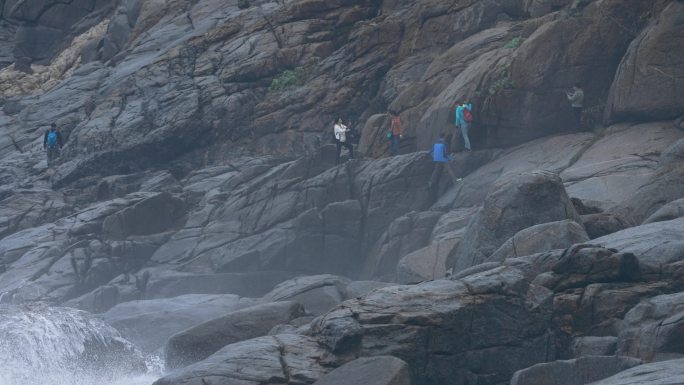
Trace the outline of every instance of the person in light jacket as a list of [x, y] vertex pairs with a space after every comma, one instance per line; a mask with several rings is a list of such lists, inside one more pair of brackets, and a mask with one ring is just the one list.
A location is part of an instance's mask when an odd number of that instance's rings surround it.
[[339, 161], [342, 147], [346, 147], [349, 152], [349, 158], [352, 159], [354, 158], [353, 150], [353, 146], [351, 142], [348, 137], [350, 131], [348, 127], [344, 125], [342, 119], [339, 117], [337, 121], [334, 125], [334, 134], [336, 146], [336, 164], [339, 164]]

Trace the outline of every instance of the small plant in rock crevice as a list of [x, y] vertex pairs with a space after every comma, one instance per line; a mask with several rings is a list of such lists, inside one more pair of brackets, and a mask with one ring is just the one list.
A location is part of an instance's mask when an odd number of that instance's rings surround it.
[[503, 46], [503, 48], [508, 49], [514, 49], [518, 48], [521, 44], [523, 40], [522, 37], [515, 37], [513, 38]]
[[315, 57], [310, 58], [304, 66], [300, 66], [293, 69], [289, 69], [282, 72], [273, 79], [269, 87], [269, 91], [270, 93], [281, 91], [298, 85], [302, 85], [306, 79], [312, 72], [313, 68], [320, 62], [320, 58], [313, 56]]
[[515, 87], [515, 83], [511, 76], [511, 72], [510, 65], [509, 65], [498, 68], [498, 73], [495, 80], [490, 84], [487, 90], [487, 94], [490, 96], [494, 96], [501, 92], [502, 90], [506, 89], [510, 89]]

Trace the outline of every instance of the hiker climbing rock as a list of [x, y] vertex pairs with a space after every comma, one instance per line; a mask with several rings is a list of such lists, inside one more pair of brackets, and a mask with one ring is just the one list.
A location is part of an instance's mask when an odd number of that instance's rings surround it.
[[393, 156], [399, 154], [400, 145], [400, 141], [403, 137], [403, 130], [401, 121], [400, 117], [391, 112], [390, 126], [387, 135], [388, 140], [389, 138], [390, 150], [390, 154]]
[[353, 151], [353, 145], [349, 139], [349, 135], [351, 130], [344, 124], [340, 117], [334, 125], [334, 135], [336, 146], [336, 164], [339, 164], [339, 161], [342, 147], [346, 147], [349, 152], [349, 158], [352, 159], [354, 158]]
[[459, 102], [456, 106], [455, 112], [456, 122], [456, 126], [459, 127], [464, 140], [465, 149], [468, 151], [471, 151], [471, 145], [468, 134], [473, 118], [471, 111], [472, 111], [472, 104], [465, 102], [461, 103]]
[[566, 96], [571, 103], [571, 106], [575, 120], [575, 123], [578, 130], [582, 128], [581, 120], [583, 108], [584, 92], [579, 83], [576, 83], [571, 91], [566, 92]]
[[455, 185], [458, 180], [448, 163], [452, 158], [447, 152], [447, 145], [444, 132], [442, 133], [433, 145], [432, 154], [433, 161], [435, 164], [435, 169], [431, 178], [431, 184], [438, 183], [440, 174], [442, 173], [442, 169], [446, 169], [451, 179], [452, 184]]
[[48, 167], [52, 164], [57, 157], [59, 157], [61, 148], [63, 147], [62, 136], [55, 123], [52, 123], [50, 128], [45, 132], [44, 137], [43, 147], [47, 152], [47, 163]]

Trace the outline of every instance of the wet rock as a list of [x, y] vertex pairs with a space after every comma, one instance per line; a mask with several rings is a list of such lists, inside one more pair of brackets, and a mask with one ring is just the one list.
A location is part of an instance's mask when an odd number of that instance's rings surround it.
[[628, 227], [621, 218], [610, 213], [598, 213], [596, 214], [581, 215], [582, 222], [590, 239], [594, 239], [600, 237], [620, 231]]
[[684, 23], [684, 4], [675, 0], [669, 4], [632, 42], [618, 69], [607, 104], [606, 115], [607, 119], [613, 121], [621, 119], [673, 119], [684, 113], [684, 100], [679, 90], [684, 84], [684, 73], [681, 68], [683, 31], [681, 27]]
[[545, 251], [557, 249], [564, 249], [574, 244], [585, 242], [589, 240], [587, 233], [582, 226], [571, 220], [565, 220], [554, 222], [546, 223], [534, 226], [520, 231], [502, 245], [488, 259], [488, 261], [502, 261], [507, 258], [512, 258], [519, 257]]
[[273, 303], [254, 306], [235, 311], [222, 317], [213, 319], [173, 335], [166, 344], [164, 349], [166, 368], [176, 368], [186, 366], [205, 359], [225, 346], [238, 342], [266, 335], [276, 325], [288, 323], [293, 320], [304, 315], [304, 309], [301, 304], [294, 302], [277, 302]]
[[172, 335], [189, 328], [239, 309], [257, 304], [254, 300], [241, 298], [234, 295], [202, 295], [196, 294], [163, 299], [133, 301], [119, 304], [106, 312], [103, 316], [104, 320], [121, 332], [121, 334], [145, 352], [152, 352], [162, 347]]
[[526, 369], [516, 372], [511, 380], [511, 385], [544, 385], [552, 383], [556, 385], [582, 385], [594, 382], [608, 377], [641, 364], [641, 360], [629, 357], [609, 356], [588, 356], [575, 359], [563, 361], [558, 361], [538, 364]]
[[482, 210], [468, 226], [463, 239], [447, 261], [447, 267], [452, 267], [456, 272], [486, 261], [505, 241], [519, 231], [538, 224], [568, 219], [579, 223], [580, 219], [566, 193], [560, 178], [555, 174], [548, 172], [531, 172], [518, 175], [511, 175], [503, 179], [493, 186], [488, 193]]
[[112, 215], [108, 216], [103, 223], [103, 233], [112, 240], [124, 239], [129, 236], [134, 235], [145, 235], [159, 233], [172, 227], [184, 218], [186, 212], [184, 202], [168, 193], [161, 193], [150, 197], [139, 202], [132, 206]]
[[665, 221], [676, 219], [684, 216], [684, 199], [679, 199], [668, 203], [659, 209], [645, 220], [643, 224]]
[[156, 381], [153, 385], [202, 385], [218, 383], [228, 385], [257, 385], [271, 382], [284, 383], [312, 383], [324, 375], [329, 369], [322, 366], [321, 359], [326, 352], [314, 339], [301, 335], [283, 334], [281, 335], [261, 337], [229, 345], [202, 361], [171, 373]]
[[684, 357], [684, 341], [682, 337], [684, 333], [684, 293], [657, 296], [646, 300], [640, 303], [627, 313], [622, 324], [618, 339], [618, 354], [631, 356], [640, 358], [646, 361], [664, 360]]
[[615, 354], [617, 345], [618, 338], [614, 336], [587, 336], [583, 337], [578, 337], [573, 339], [571, 347], [572, 354], [577, 358], [584, 356], [610, 356]]
[[395, 357], [389, 356], [377, 356], [375, 357], [360, 358], [343, 365], [335, 369], [322, 377], [312, 385], [338, 385], [353, 384], [380, 385], [411, 385], [409, 374], [408, 365], [403, 361]]
[[[312, 331], [339, 357], [354, 357], [361, 352], [365, 355], [393, 355], [407, 362], [410, 368], [412, 381], [457, 384], [463, 384], [485, 377], [495, 382], [506, 382], [516, 370], [553, 358], [553, 351], [547, 350], [550, 336], [545, 331], [549, 321], [550, 292], [543, 290], [547, 295], [533, 296], [523, 274], [517, 269], [504, 267], [464, 278], [456, 281], [438, 280], [411, 286], [395, 286], [378, 289], [359, 299], [351, 300], [314, 321]], [[495, 308], [512, 316], [503, 320], [493, 313]], [[470, 370], [478, 368], [476, 373]]]
[[319, 275], [317, 276], [306, 276], [297, 278], [281, 283], [263, 297], [262, 300], [271, 302], [276, 301], [295, 301], [304, 305], [305, 309], [315, 315], [319, 315], [324, 313], [343, 301], [346, 297], [346, 286], [350, 283], [349, 279], [342, 277], [330, 275]]
[[595, 382], [591, 385], [663, 385], [676, 384], [684, 381], [684, 360], [680, 359], [645, 364], [637, 366], [603, 380]]

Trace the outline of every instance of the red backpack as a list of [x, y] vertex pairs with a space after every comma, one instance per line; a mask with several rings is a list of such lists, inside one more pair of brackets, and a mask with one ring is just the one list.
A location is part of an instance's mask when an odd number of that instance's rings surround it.
[[464, 107], [463, 110], [463, 117], [466, 122], [472, 122], [473, 118], [472, 114], [471, 113], [468, 109]]

